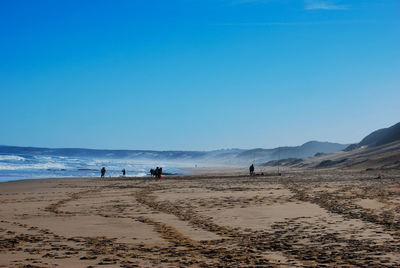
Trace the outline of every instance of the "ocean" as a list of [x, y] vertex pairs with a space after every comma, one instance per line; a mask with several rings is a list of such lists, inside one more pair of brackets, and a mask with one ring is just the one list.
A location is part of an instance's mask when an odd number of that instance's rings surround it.
[[122, 169], [126, 169], [126, 176], [133, 177], [138, 177], [149, 176], [149, 170], [158, 166], [163, 168], [163, 173], [170, 174], [186, 174], [184, 170], [180, 169], [181, 165], [177, 163], [173, 163], [147, 160], [138, 160], [123, 158], [122, 159], [112, 158], [75, 157], [59, 156], [29, 155], [19, 154], [0, 154], [0, 182], [27, 179], [81, 177], [100, 177], [100, 171], [102, 167], [106, 167], [106, 177], [117, 177], [122, 176]]

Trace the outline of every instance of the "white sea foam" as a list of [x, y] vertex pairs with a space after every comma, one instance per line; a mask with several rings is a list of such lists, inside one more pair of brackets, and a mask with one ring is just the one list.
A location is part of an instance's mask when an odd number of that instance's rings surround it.
[[49, 162], [49, 163], [26, 164], [18, 164], [0, 163], [0, 170], [15, 170], [34, 169], [65, 169], [67, 168], [64, 164], [60, 163], [53, 163]]
[[0, 161], [8, 160], [17, 161], [24, 161], [25, 159], [24, 157], [13, 155], [0, 155]]
[[138, 173], [133, 177], [143, 177], [147, 175], [148, 174], [144, 172], [142, 173]]

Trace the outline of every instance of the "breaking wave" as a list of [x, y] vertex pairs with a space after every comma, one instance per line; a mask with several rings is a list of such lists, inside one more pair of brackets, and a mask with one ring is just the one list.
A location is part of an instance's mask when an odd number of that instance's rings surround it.
[[42, 178], [71, 177], [99, 177], [101, 168], [106, 166], [106, 176], [118, 177], [122, 175], [122, 169], [126, 169], [126, 176], [139, 177], [147, 176], [150, 169], [158, 166], [163, 167], [165, 172], [173, 174], [180, 174], [185, 172], [173, 166], [174, 165], [152, 162], [141, 162], [130, 159], [104, 159], [84, 157], [51, 156], [13, 155], [4, 154], [0, 156], [0, 181], [6, 181], [23, 179]]

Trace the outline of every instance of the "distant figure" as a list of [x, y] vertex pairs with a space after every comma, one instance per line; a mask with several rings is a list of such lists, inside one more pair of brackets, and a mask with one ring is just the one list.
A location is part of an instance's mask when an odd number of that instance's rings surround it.
[[126, 174], [126, 170], [124, 168], [122, 171], [122, 175], [125, 176]]
[[102, 167], [101, 172], [101, 177], [104, 177], [106, 172], [106, 171], [105, 167]]
[[162, 167], [160, 167], [159, 170], [158, 174], [158, 178], [161, 179], [162, 177]]
[[155, 170], [154, 169], [150, 169], [150, 173], [152, 177], [155, 176]]
[[254, 176], [254, 165], [253, 164], [249, 167], [250, 175], [250, 176]]

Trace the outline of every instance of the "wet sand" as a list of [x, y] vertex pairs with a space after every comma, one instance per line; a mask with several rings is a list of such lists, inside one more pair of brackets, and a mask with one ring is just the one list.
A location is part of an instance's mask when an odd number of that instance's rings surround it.
[[400, 171], [390, 171], [284, 170], [281, 177], [270, 170], [255, 170], [259, 173], [264, 172], [265, 176], [250, 177], [239, 169], [228, 172], [225, 168], [195, 170], [192, 175], [165, 178], [158, 180], [146, 178], [66, 179], [32, 180], [0, 183], [0, 267], [223, 267], [387, 267], [400, 266]]

